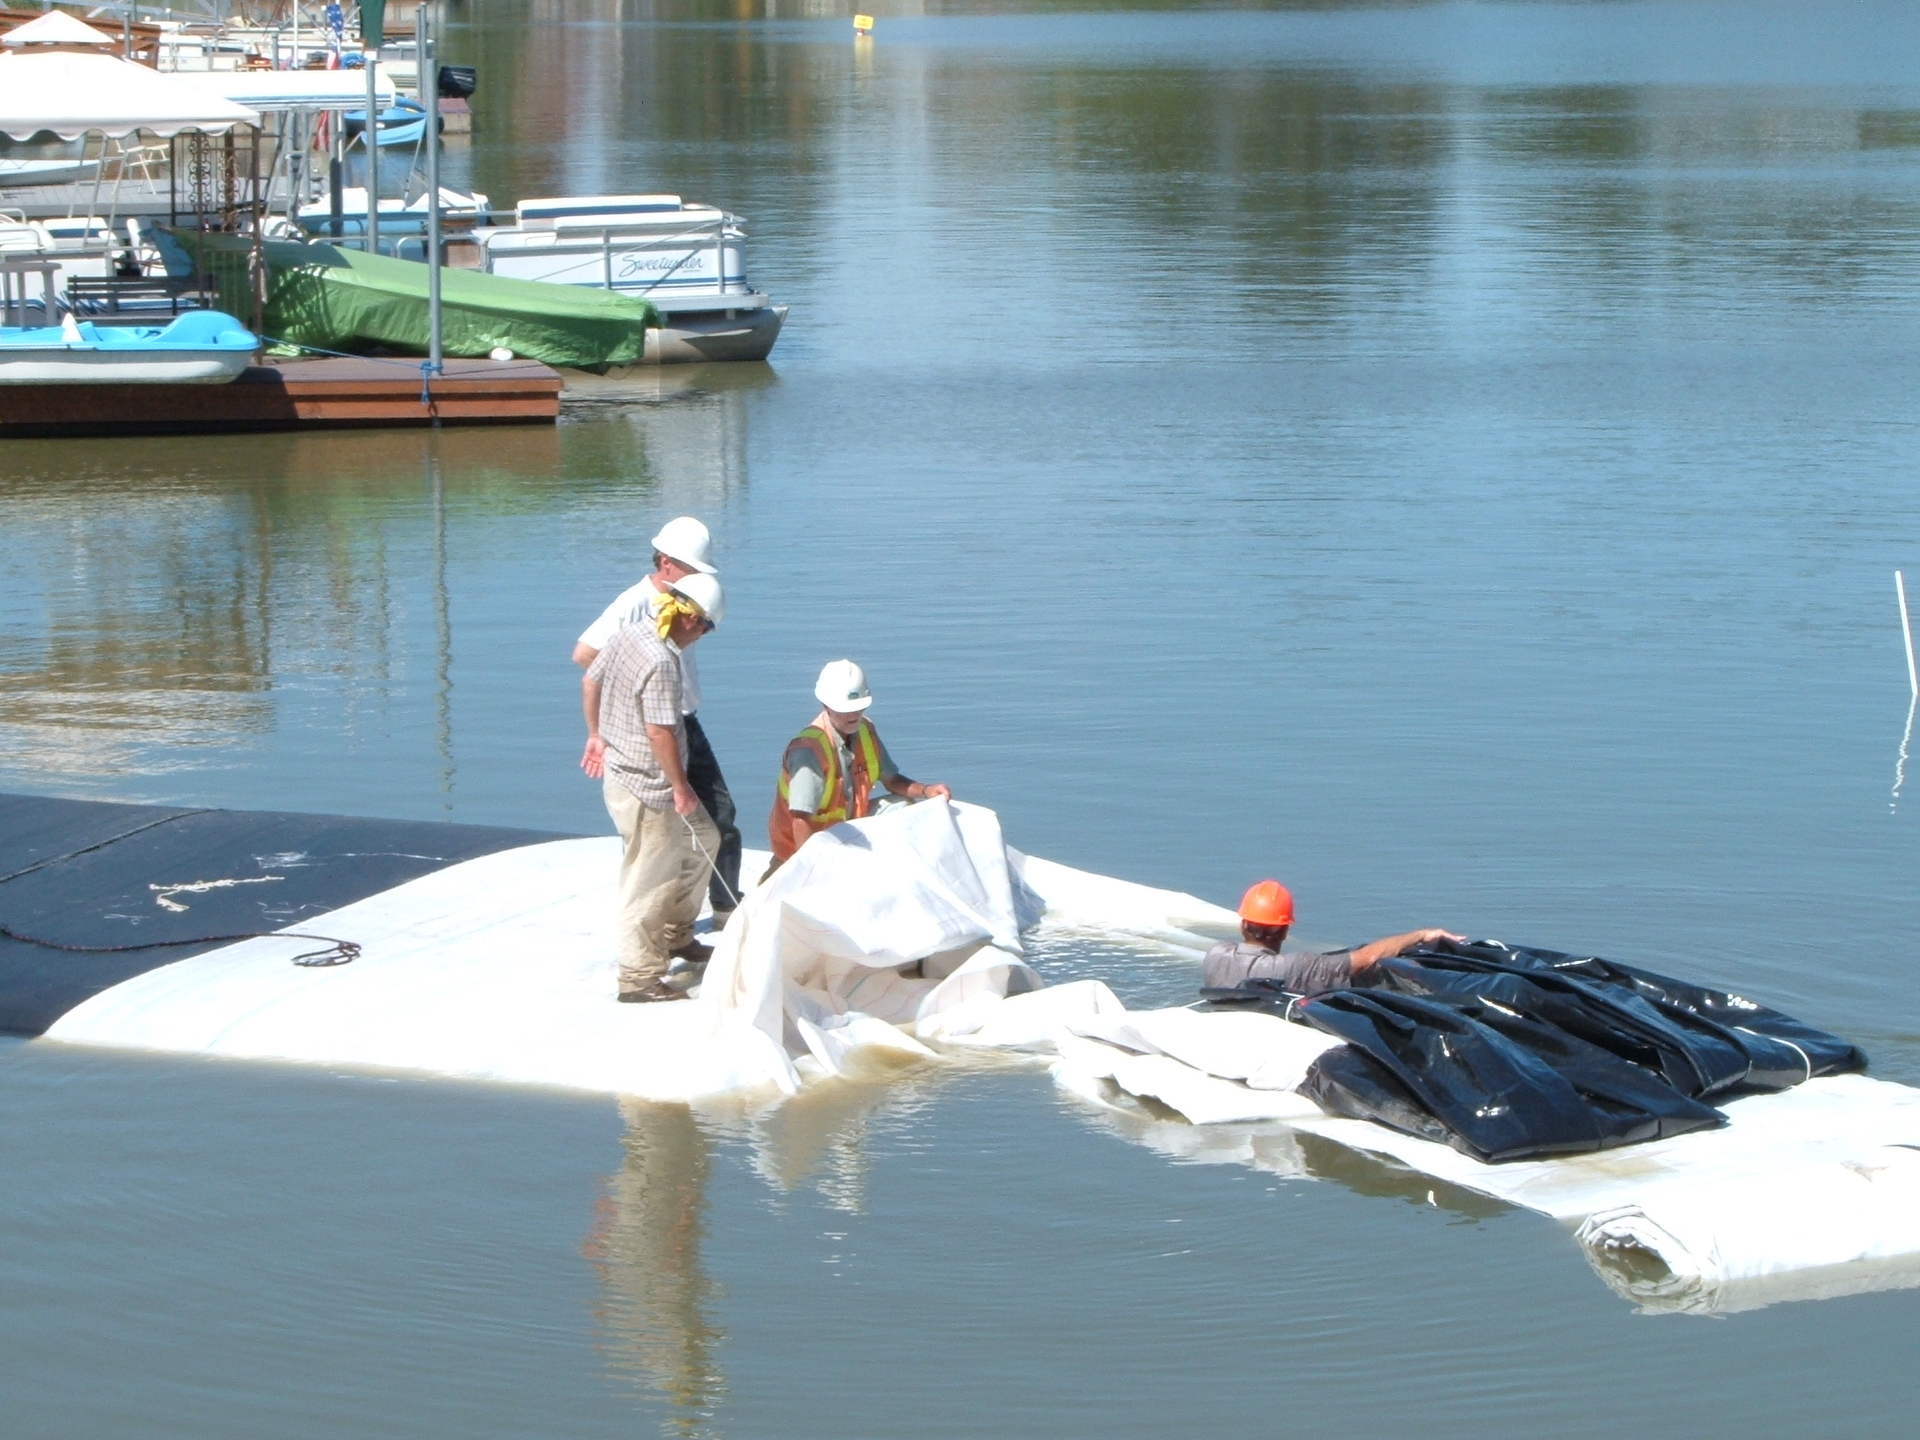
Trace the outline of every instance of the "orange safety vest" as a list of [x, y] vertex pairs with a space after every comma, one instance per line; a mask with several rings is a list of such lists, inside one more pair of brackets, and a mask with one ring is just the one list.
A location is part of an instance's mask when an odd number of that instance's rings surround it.
[[[787, 759], [799, 748], [812, 756], [825, 780], [820, 805], [811, 816], [803, 816], [814, 833], [846, 820], [864, 818], [872, 813], [871, 792], [881, 779], [880, 745], [873, 724], [862, 716], [852, 740], [853, 770], [850, 787], [842, 784], [839, 737], [816, 725], [807, 727], [790, 742], [783, 757], [774, 804], [769, 819], [769, 838], [775, 861], [784, 861], [796, 851], [791, 822], [795, 817], [788, 807], [789, 777]], [[850, 790], [850, 805], [845, 797]]]

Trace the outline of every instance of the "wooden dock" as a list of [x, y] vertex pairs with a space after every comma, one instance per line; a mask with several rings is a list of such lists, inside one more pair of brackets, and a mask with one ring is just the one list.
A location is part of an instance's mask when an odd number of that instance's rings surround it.
[[0, 438], [235, 432], [361, 427], [496, 424], [552, 424], [559, 415], [562, 379], [557, 371], [535, 361], [446, 360], [443, 374], [424, 385], [418, 361], [332, 358], [257, 365], [227, 384], [82, 384], [0, 385]]

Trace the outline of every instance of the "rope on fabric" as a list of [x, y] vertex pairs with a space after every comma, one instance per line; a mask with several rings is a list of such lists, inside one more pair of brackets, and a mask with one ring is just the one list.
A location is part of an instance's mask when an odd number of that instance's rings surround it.
[[727, 882], [720, 872], [716, 860], [699, 841], [698, 835], [689, 818], [684, 815], [680, 817], [687, 829], [696, 849], [705, 859], [712, 874], [737, 907], [741, 902], [741, 898]]
[[[356, 942], [300, 932], [254, 932], [106, 946], [74, 945], [25, 934], [0, 922], [0, 936], [20, 943], [71, 953], [125, 953], [180, 946], [225, 943], [248, 939], [280, 937], [323, 941], [327, 948], [292, 956], [292, 963], [303, 967], [322, 968], [348, 963], [359, 957], [363, 948]], [[0, 885], [52, 865], [90, 854], [138, 834], [192, 816], [210, 813], [207, 809], [191, 809], [165, 815], [76, 850], [44, 859], [0, 878]]]
[[227, 943], [259, 938], [289, 938], [324, 942], [325, 949], [304, 952], [291, 958], [291, 964], [307, 968], [325, 968], [350, 963], [362, 954], [362, 946], [357, 942], [309, 933], [284, 931], [238, 933], [105, 946], [75, 945], [22, 933], [0, 923], [0, 936], [20, 943], [71, 953], [98, 954], [125, 953], [184, 946]]

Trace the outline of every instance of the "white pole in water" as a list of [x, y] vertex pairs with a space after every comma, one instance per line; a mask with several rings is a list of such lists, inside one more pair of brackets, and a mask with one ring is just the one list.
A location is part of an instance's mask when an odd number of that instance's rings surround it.
[[1896, 570], [1896, 584], [1910, 684], [1910, 694], [1916, 700], [1920, 700], [1920, 670], [1916, 670], [1913, 637], [1902, 573]]
[[442, 275], [438, 113], [438, 25], [432, 8], [423, 5], [417, 13], [416, 54], [417, 81], [415, 87], [425, 107], [426, 182], [428, 194], [427, 231], [428, 290], [430, 330], [430, 366], [435, 378], [443, 373]]
[[379, 206], [378, 183], [378, 150], [377, 135], [378, 113], [376, 78], [378, 48], [370, 46], [363, 50], [367, 83], [366, 117], [362, 137], [366, 152], [366, 192], [365, 251], [369, 254], [378, 254]]

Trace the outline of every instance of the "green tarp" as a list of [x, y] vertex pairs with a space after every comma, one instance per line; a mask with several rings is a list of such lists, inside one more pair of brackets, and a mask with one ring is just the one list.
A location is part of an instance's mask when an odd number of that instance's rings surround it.
[[[263, 245], [269, 273], [262, 329], [266, 339], [321, 350], [360, 353], [376, 348], [424, 355], [430, 349], [426, 265], [322, 244], [270, 240]], [[520, 280], [453, 268], [442, 268], [443, 352], [450, 357], [485, 357], [498, 347], [548, 364], [588, 369], [636, 363], [642, 358], [645, 329], [661, 324], [652, 303], [591, 288]], [[207, 268], [220, 278], [224, 304], [244, 319], [253, 306], [246, 297], [245, 266], [249, 243], [242, 237], [206, 236]], [[198, 237], [183, 233], [177, 237], [191, 248]]]

